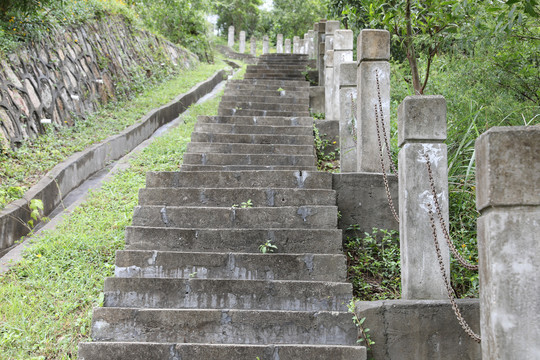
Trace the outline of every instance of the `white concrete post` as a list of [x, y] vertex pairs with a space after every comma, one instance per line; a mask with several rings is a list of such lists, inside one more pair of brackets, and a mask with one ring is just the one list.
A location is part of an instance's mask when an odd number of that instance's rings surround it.
[[339, 74], [339, 112], [340, 116], [339, 120], [340, 136], [340, 165], [342, 173], [349, 172], [357, 172], [357, 160], [356, 145], [357, 123], [355, 114], [355, 110], [357, 97], [357, 63], [352, 61], [339, 64], [340, 69]]
[[324, 78], [325, 100], [325, 120], [336, 120], [334, 116], [334, 106], [333, 102], [334, 98], [333, 92], [334, 74], [333, 68], [334, 62], [334, 50], [326, 50], [326, 54], [324, 60], [325, 67]]
[[370, 172], [381, 173], [375, 118], [374, 106], [378, 104], [376, 77], [378, 73], [379, 84], [387, 137], [389, 138], [390, 124], [390, 67], [389, 63], [390, 51], [390, 35], [388, 31], [367, 29], [361, 31], [357, 41], [358, 69], [357, 77], [358, 95], [357, 109], [358, 123], [357, 156], [358, 164], [357, 168], [359, 172]]
[[333, 98], [332, 103], [334, 106], [332, 113], [334, 120], [340, 120], [340, 92], [339, 94], [340, 65], [345, 62], [349, 62], [353, 61], [353, 30], [336, 30], [334, 34], [334, 42], [333, 46], [334, 50], [333, 62], [334, 60], [333, 69], [334, 73], [333, 78], [334, 78], [332, 94]]
[[229, 26], [228, 33], [228, 46], [232, 48], [234, 45], [234, 40], [235, 30], [234, 26]]
[[266, 35], [264, 35], [263, 39], [263, 43], [262, 54], [268, 54], [269, 52], [269, 37]]
[[538, 359], [540, 355], [540, 156], [540, 128], [536, 126], [524, 127], [493, 127], [480, 136], [476, 142], [477, 209], [482, 213], [478, 221], [479, 272], [480, 288], [480, 317], [482, 358], [491, 360], [516, 359]]
[[[425, 153], [429, 157], [437, 198], [445, 224], [448, 226], [448, 179], [446, 138], [446, 102], [443, 96], [407, 96], [398, 108], [398, 141], [400, 148], [399, 157], [399, 204], [402, 299], [414, 300], [438, 300], [447, 299], [447, 293], [439, 266], [428, 209], [436, 213], [426, 163]], [[435, 215], [438, 241], [447, 275], [449, 278], [449, 250], [436, 214]]]
[[314, 40], [315, 32], [314, 30], [309, 30], [308, 33], [308, 35], [307, 52], [309, 59], [314, 59], [316, 56], [314, 49]]
[[250, 53], [252, 56], [256, 56], [256, 47], [257, 47], [256, 43], [256, 39], [253, 35], [250, 40]]
[[301, 42], [302, 54], [308, 54], [309, 35], [308, 33], [305, 33], [303, 39], [301, 39]]
[[299, 39], [298, 49], [298, 53], [301, 54], [305, 54], [305, 41], [302, 37], [301, 39]]
[[315, 43], [315, 49], [317, 56], [317, 66], [318, 72], [319, 86], [324, 86], [325, 74], [324, 76], [325, 71], [324, 58], [326, 54], [325, 51], [325, 38], [326, 20], [322, 20], [318, 23]]
[[299, 52], [299, 42], [300, 38], [298, 36], [294, 36], [293, 39], [293, 54], [298, 54]]
[[239, 37], [239, 51], [240, 53], [244, 53], [245, 52], [246, 40], [246, 33], [245, 31], [241, 31]]
[[276, 52], [280, 54], [283, 53], [283, 34], [279, 34], [277, 35]]
[[289, 39], [285, 39], [285, 50], [284, 48], [285, 54], [290, 54], [291, 52], [291, 40]]

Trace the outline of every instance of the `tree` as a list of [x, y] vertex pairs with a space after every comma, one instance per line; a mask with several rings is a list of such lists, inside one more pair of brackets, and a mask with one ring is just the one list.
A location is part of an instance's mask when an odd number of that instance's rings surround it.
[[259, 6], [262, 5], [262, 0], [222, 0], [214, 3], [214, 10], [218, 17], [217, 25], [223, 34], [227, 34], [229, 26], [235, 26], [235, 32], [246, 31], [248, 35], [253, 33], [257, 26], [259, 18]]
[[309, 30], [313, 28], [313, 24], [321, 19], [326, 17], [327, 9], [325, 2], [318, 0], [274, 0], [272, 13], [273, 21], [273, 31], [277, 34], [282, 33], [286, 39], [295, 36], [301, 36]]

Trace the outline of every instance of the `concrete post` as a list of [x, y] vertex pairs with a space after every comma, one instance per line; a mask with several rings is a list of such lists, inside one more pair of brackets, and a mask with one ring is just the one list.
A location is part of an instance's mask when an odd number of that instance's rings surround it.
[[239, 40], [239, 51], [240, 53], [244, 53], [245, 51], [246, 39], [246, 35], [245, 31], [241, 31], [240, 33]]
[[269, 37], [266, 35], [264, 35], [263, 39], [263, 43], [262, 54], [268, 54], [269, 52]]
[[340, 22], [336, 20], [330, 20], [326, 22], [325, 31], [325, 40], [324, 38], [325, 46], [325, 51], [329, 50], [333, 50], [333, 43], [335, 31], [339, 29], [340, 25]]
[[523, 127], [494, 127], [479, 137], [476, 144], [477, 209], [482, 213], [478, 221], [479, 274], [480, 282], [480, 315], [482, 358], [495, 360], [510, 359], [538, 359], [540, 352], [540, 260], [540, 127]]
[[309, 34], [307, 33], [305, 33], [303, 38], [301, 41], [302, 50], [302, 54], [308, 54], [309, 38]]
[[290, 54], [291, 52], [291, 40], [289, 39], [285, 39], [285, 50], [284, 48], [285, 54]]
[[234, 26], [229, 26], [228, 33], [228, 46], [232, 48], [234, 45], [234, 40], [235, 30]]
[[305, 51], [305, 41], [302, 37], [302, 39], [299, 39], [298, 52], [299, 54], [303, 54], [307, 53]]
[[300, 38], [298, 36], [294, 36], [293, 39], [293, 54], [298, 54], [299, 52], [299, 42]]
[[[425, 154], [429, 156], [438, 201], [443, 218], [448, 226], [448, 185], [447, 148], [443, 142], [446, 138], [446, 102], [443, 96], [407, 96], [398, 108], [398, 142], [400, 147], [399, 158], [399, 202], [402, 299], [411, 300], [437, 300], [447, 299], [447, 293], [439, 267], [428, 210], [436, 211], [432, 195], [426, 163]], [[435, 214], [438, 242], [440, 247], [447, 276], [449, 276], [449, 251], [438, 220]]]
[[390, 56], [390, 35], [388, 31], [367, 29], [361, 31], [357, 41], [358, 69], [357, 77], [358, 93], [357, 111], [358, 121], [357, 157], [358, 163], [357, 168], [359, 172], [381, 172], [375, 119], [374, 106], [378, 104], [378, 99], [376, 79], [376, 74], [378, 74], [386, 132], [388, 139], [390, 128], [389, 124], [390, 114], [390, 66], [388, 61]]
[[256, 43], [256, 39], [253, 35], [250, 40], [250, 53], [252, 56], [256, 56], [256, 47], [257, 47]]
[[355, 113], [355, 109], [357, 97], [357, 86], [356, 82], [357, 74], [357, 63], [352, 61], [346, 62], [340, 64], [339, 79], [339, 112], [340, 116], [339, 120], [340, 136], [340, 165], [342, 173], [351, 172], [357, 172], [357, 160], [356, 145], [357, 123]]
[[333, 69], [334, 61], [334, 50], [326, 50], [326, 55], [324, 59], [325, 69], [324, 75], [325, 103], [325, 120], [335, 120], [334, 113], [335, 107], [333, 102], [334, 98], [333, 93], [334, 73]]
[[308, 34], [307, 52], [309, 59], [311, 59], [315, 58], [314, 43], [315, 30], [310, 30], [309, 29]]
[[332, 115], [335, 120], [340, 120], [340, 95], [339, 90], [340, 82], [339, 84], [340, 76], [340, 65], [345, 62], [349, 62], [353, 61], [353, 30], [336, 30], [334, 34], [334, 42], [333, 46], [334, 50], [334, 54], [333, 59], [334, 63], [333, 68], [334, 73], [333, 78], [334, 78], [332, 94], [333, 98], [332, 102], [333, 108]]
[[324, 86], [324, 77], [325, 77], [324, 73], [325, 71], [324, 58], [326, 54], [325, 51], [325, 40], [326, 20], [321, 20], [318, 24], [316, 37], [315, 50], [317, 54], [317, 66], [318, 72], [319, 86]]
[[277, 37], [276, 48], [276, 52], [280, 54], [283, 53], [283, 34], [278, 34]]

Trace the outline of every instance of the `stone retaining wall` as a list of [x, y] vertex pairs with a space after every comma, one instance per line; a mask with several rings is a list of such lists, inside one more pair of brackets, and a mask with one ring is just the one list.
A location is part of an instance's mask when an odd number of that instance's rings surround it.
[[135, 77], [151, 77], [158, 71], [189, 68], [198, 62], [197, 56], [165, 40], [147, 32], [137, 29], [120, 17], [105, 16], [80, 27], [52, 33], [38, 42], [28, 44], [0, 60], [0, 149], [14, 146], [45, 131], [46, 126], [68, 126], [73, 124], [76, 118], [96, 110], [98, 104], [108, 103], [123, 86], [128, 87]]

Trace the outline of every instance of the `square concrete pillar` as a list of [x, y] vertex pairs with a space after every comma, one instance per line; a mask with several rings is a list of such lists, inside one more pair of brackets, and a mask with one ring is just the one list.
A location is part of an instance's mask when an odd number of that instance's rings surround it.
[[[377, 91], [377, 74], [379, 81], [379, 86], [387, 138], [390, 138], [390, 67], [389, 63], [390, 45], [390, 33], [385, 30], [362, 30], [358, 38], [358, 70], [357, 75], [358, 97], [357, 107], [358, 125], [357, 157], [358, 163], [357, 169], [361, 172], [381, 172], [375, 117], [375, 106], [379, 107], [379, 95]], [[387, 170], [389, 164], [385, 159]]]
[[357, 132], [356, 110], [357, 92], [356, 78], [357, 66], [356, 62], [345, 62], [340, 64], [339, 79], [339, 104], [340, 144], [340, 165], [342, 173], [351, 172], [357, 172], [356, 136]]
[[298, 36], [294, 36], [293, 39], [293, 54], [298, 54], [299, 52], [299, 44], [300, 38]]
[[266, 35], [264, 35], [263, 38], [263, 43], [262, 54], [268, 54], [269, 52], [269, 37]]
[[234, 46], [234, 42], [235, 30], [234, 26], [229, 26], [228, 31], [228, 46], [232, 48]]
[[285, 39], [285, 54], [290, 54], [291, 52], [291, 40], [289, 39]]
[[299, 41], [299, 54], [306, 54], [305, 47], [305, 40], [301, 38]]
[[[438, 200], [446, 227], [448, 226], [448, 186], [447, 149], [440, 135], [446, 127], [446, 102], [443, 96], [407, 96], [400, 105], [398, 111], [398, 125], [400, 133], [408, 135], [400, 139], [399, 166], [399, 203], [402, 299], [411, 300], [438, 300], [447, 299], [447, 293], [438, 262], [429, 215], [429, 209], [436, 212], [427, 169], [425, 154], [429, 159]], [[449, 278], [449, 250], [436, 214], [435, 215], [438, 241], [446, 273]], [[416, 127], [416, 123], [430, 123], [429, 127]], [[410, 128], [417, 129], [416, 133], [404, 129]]]
[[277, 37], [276, 48], [276, 52], [280, 54], [283, 53], [283, 34], [278, 34]]
[[315, 34], [314, 30], [308, 30], [307, 45], [307, 52], [309, 59], [311, 59], [315, 58], [314, 43], [314, 38]]
[[317, 68], [319, 72], [318, 76], [319, 82], [319, 86], [324, 86], [324, 73], [325, 71], [324, 58], [326, 54], [325, 49], [325, 44], [326, 20], [320, 20], [318, 24], [318, 28], [317, 37], [315, 40], [315, 50], [317, 54]]
[[325, 76], [324, 80], [325, 96], [325, 120], [336, 120], [334, 116], [334, 106], [333, 102], [334, 98], [334, 89], [333, 85], [334, 81], [334, 73], [333, 69], [334, 59], [333, 61], [334, 54], [334, 50], [327, 50], [324, 62], [325, 62]]
[[540, 196], [540, 126], [523, 127], [493, 127], [479, 137], [476, 142], [477, 207], [481, 214], [478, 225], [479, 269], [480, 287], [482, 358], [495, 360], [510, 359], [537, 359], [540, 355]]
[[339, 81], [340, 77], [340, 65], [345, 62], [349, 62], [353, 61], [353, 30], [339, 30], [339, 29], [334, 32], [334, 43], [333, 47], [334, 53], [333, 61], [334, 61], [333, 69], [334, 73], [333, 94], [334, 98], [332, 102], [334, 108], [332, 114], [335, 120], [340, 120], [340, 90], [339, 92], [340, 85]]
[[250, 53], [252, 56], [256, 56], [256, 47], [257, 47], [256, 43], [256, 39], [253, 35], [250, 39]]
[[245, 52], [246, 40], [246, 33], [245, 31], [241, 31], [239, 37], [239, 51], [240, 53], [244, 53]]

